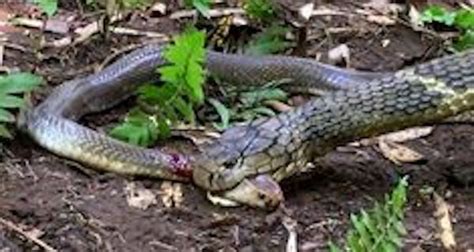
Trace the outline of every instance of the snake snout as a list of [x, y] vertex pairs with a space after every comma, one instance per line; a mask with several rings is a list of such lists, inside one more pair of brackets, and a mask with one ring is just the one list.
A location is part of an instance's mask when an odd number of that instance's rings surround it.
[[279, 185], [270, 175], [265, 174], [263, 175], [259, 175], [253, 178], [249, 179], [245, 179], [233, 189], [220, 193], [225, 198], [249, 206], [263, 209], [272, 210], [279, 206], [284, 200], [283, 193]]

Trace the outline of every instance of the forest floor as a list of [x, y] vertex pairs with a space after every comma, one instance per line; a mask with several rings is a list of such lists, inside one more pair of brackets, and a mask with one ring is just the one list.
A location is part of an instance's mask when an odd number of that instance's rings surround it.
[[[229, 209], [212, 205], [206, 198], [205, 193], [192, 184], [166, 183], [159, 180], [125, 178], [117, 175], [99, 173], [53, 155], [35, 144], [26, 136], [18, 134], [15, 140], [3, 144], [0, 159], [0, 251], [41, 251], [45, 245], [38, 245], [38, 240], [59, 251], [284, 251], [289, 235], [284, 223], [289, 219], [296, 223], [297, 240], [300, 251], [325, 251], [328, 241], [342, 242], [350, 223], [349, 216], [363, 208], [369, 208], [393, 188], [397, 173], [409, 175], [409, 201], [405, 221], [408, 234], [404, 241], [404, 251], [444, 251], [438, 235], [434, 200], [425, 190], [434, 189], [451, 207], [451, 218], [459, 252], [474, 248], [474, 189], [468, 185], [474, 171], [474, 127], [469, 124], [435, 125], [431, 134], [401, 143], [424, 156], [417, 162], [396, 164], [384, 157], [377, 144], [342, 147], [317, 160], [315, 168], [282, 182], [285, 198], [285, 210], [269, 212], [243, 207]], [[66, 80], [91, 73], [111, 55], [129, 46], [163, 40], [164, 36], [111, 34], [106, 40], [97, 34], [79, 42], [63, 46], [40, 46], [40, 41], [57, 41], [69, 35], [75, 28], [84, 26], [93, 21], [97, 14], [92, 12], [79, 16], [76, 1], [63, 1], [53, 26], [57, 31], [47, 31], [29, 26], [0, 26], [0, 30], [8, 35], [4, 53], [4, 68], [31, 71], [44, 77], [48, 83], [35, 93], [36, 101], [42, 100], [57, 85]], [[439, 38], [427, 32], [415, 31], [407, 24], [398, 20], [392, 23], [355, 15], [315, 15], [310, 21], [306, 57], [320, 56], [325, 62], [328, 50], [345, 43], [350, 49], [350, 68], [374, 71], [393, 71], [439, 56], [443, 45]], [[168, 8], [166, 15], [150, 11], [134, 12], [115, 24], [121, 27], [167, 35], [177, 34], [190, 19], [185, 17], [171, 17], [167, 14], [179, 12], [178, 5], [165, 3]], [[118, 108], [111, 113], [89, 116], [83, 122], [93, 126], [113, 122], [124, 115], [124, 108]], [[33, 19], [40, 17], [24, 4], [10, 5], [0, 4], [0, 17], [13, 13]], [[182, 189], [182, 201], [170, 207], [162, 202], [164, 192], [169, 186]], [[132, 200], [141, 192], [151, 192], [154, 199], [148, 207], [136, 207]], [[349, 10], [362, 7], [346, 1], [337, 1], [338, 5], [318, 4], [314, 8], [324, 7]], [[70, 25], [65, 32], [60, 32], [64, 25]], [[163, 144], [172, 146], [173, 138]], [[234, 36], [241, 28], [232, 28]]]

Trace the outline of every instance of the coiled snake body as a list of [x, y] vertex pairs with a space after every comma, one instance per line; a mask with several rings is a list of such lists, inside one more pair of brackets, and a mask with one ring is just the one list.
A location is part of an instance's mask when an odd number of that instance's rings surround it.
[[206, 190], [216, 192], [232, 200], [258, 207], [273, 207], [283, 199], [277, 182], [296, 172], [315, 156], [320, 156], [337, 146], [354, 140], [412, 126], [433, 123], [474, 108], [474, 51], [467, 52], [441, 58], [393, 73], [375, 74], [341, 69], [309, 60], [284, 56], [256, 57], [223, 54], [209, 51], [207, 55], [206, 67], [211, 74], [241, 85], [260, 85], [272, 80], [291, 79], [290, 87], [302, 90], [332, 91], [291, 111], [272, 118], [259, 119], [227, 130], [215, 142], [201, 147], [201, 153], [194, 157], [185, 158], [180, 155], [132, 146], [113, 139], [73, 122], [83, 115], [108, 109], [130, 96], [139, 84], [156, 78], [155, 68], [166, 63], [162, 58], [163, 47], [154, 45], [138, 49], [96, 74], [67, 82], [55, 89], [47, 99], [26, 113], [20, 125], [38, 144], [58, 155], [79, 161], [97, 169], [131, 175], [149, 176], [175, 180], [189, 180], [190, 174], [194, 183]]

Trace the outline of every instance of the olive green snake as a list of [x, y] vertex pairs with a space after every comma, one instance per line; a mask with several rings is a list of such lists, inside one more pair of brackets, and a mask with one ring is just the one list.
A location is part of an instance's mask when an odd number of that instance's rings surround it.
[[207, 52], [205, 67], [211, 75], [240, 86], [261, 85], [275, 80], [286, 79], [290, 81], [287, 85], [290, 89], [309, 90], [323, 95], [289, 111], [270, 118], [262, 118], [227, 130], [213, 142], [199, 146], [199, 154], [192, 156], [133, 146], [111, 138], [74, 122], [84, 115], [109, 109], [132, 95], [140, 83], [157, 80], [156, 67], [166, 64], [162, 56], [164, 46], [151, 45], [136, 50], [100, 71], [87, 77], [74, 79], [59, 86], [40, 104], [26, 111], [19, 122], [19, 126], [42, 147], [60, 156], [74, 160], [96, 169], [128, 175], [152, 177], [181, 181], [191, 181], [206, 191], [213, 192], [225, 198], [252, 206], [268, 208], [276, 206], [284, 199], [277, 182], [297, 172], [315, 157], [321, 156], [338, 146], [355, 140], [413, 126], [435, 123], [474, 108], [474, 50], [437, 59], [392, 73], [372, 73], [348, 70], [320, 63], [310, 59], [284, 56], [268, 56], [262, 57], [226, 54], [212, 51]]

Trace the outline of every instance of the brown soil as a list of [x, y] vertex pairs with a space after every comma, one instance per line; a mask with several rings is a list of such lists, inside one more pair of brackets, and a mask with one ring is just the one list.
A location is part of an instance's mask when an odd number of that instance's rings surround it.
[[[406, 225], [409, 234], [405, 240], [405, 250], [420, 248], [426, 251], [443, 251], [437, 232], [433, 200], [419, 190], [431, 186], [453, 206], [452, 218], [459, 251], [473, 250], [474, 216], [474, 190], [469, 186], [474, 170], [474, 127], [467, 124], [437, 126], [432, 135], [405, 143], [425, 156], [424, 161], [413, 164], [396, 165], [386, 159], [373, 147], [349, 147], [349, 151], [333, 151], [317, 163], [316, 168], [298, 175], [282, 183], [285, 193], [285, 211], [266, 212], [245, 207], [226, 209], [214, 206], [207, 201], [204, 193], [191, 184], [182, 184], [184, 200], [179, 206], [168, 208], [158, 199], [158, 203], [144, 210], [128, 206], [125, 186], [133, 181], [138, 187], [148, 189], [158, 196], [163, 181], [125, 178], [111, 174], [100, 174], [53, 155], [33, 143], [28, 137], [20, 135], [13, 141], [5, 144], [0, 151], [0, 217], [35, 235], [41, 240], [60, 251], [284, 251], [288, 234], [282, 222], [288, 216], [297, 221], [298, 244], [301, 251], [324, 251], [329, 240], [342, 242], [349, 223], [348, 217], [363, 207], [370, 207], [374, 200], [380, 200], [392, 188], [397, 177], [404, 174], [410, 175], [409, 205], [407, 210]], [[320, 27], [353, 27], [354, 30], [333, 34], [330, 39], [324, 37], [319, 29], [311, 28], [322, 36], [311, 41], [307, 49], [312, 54], [323, 52], [341, 43], [348, 43], [352, 53], [350, 65], [356, 68], [377, 71], [398, 69], [437, 56], [439, 42], [402, 25], [383, 26], [342, 18], [327, 19], [320, 18], [313, 22]], [[43, 50], [41, 56], [30, 49], [34, 36], [17, 38], [12, 42], [25, 46], [26, 51], [7, 49], [5, 56], [6, 66], [33, 71], [47, 78], [48, 83], [37, 94], [39, 100], [51, 91], [51, 87], [76, 76], [91, 73], [93, 67], [102, 62], [114, 50], [142, 40], [114, 35], [105, 41], [97, 36], [76, 46], [63, 49]], [[10, 228], [0, 224], [0, 251], [41, 251], [41, 248]], [[176, 22], [165, 18], [155, 19], [153, 25], [137, 25], [141, 18], [136, 16], [122, 25], [167, 33], [178, 31], [179, 26]], [[97, 120], [111, 121], [101, 115], [90, 118], [92, 124]], [[381, 46], [384, 40], [390, 40], [388, 47]]]

